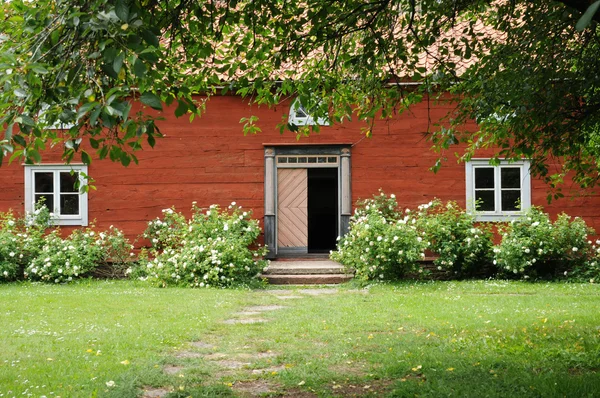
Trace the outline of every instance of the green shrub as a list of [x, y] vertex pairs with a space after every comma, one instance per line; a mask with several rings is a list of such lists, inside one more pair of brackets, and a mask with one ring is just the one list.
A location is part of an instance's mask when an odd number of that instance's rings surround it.
[[493, 234], [488, 224], [476, 224], [474, 216], [468, 213], [455, 202], [449, 201], [444, 205], [440, 200], [436, 199], [428, 204], [419, 206], [418, 226], [426, 232], [427, 240], [431, 243], [430, 250], [438, 257], [433, 261], [438, 270], [449, 271], [454, 277], [463, 277], [475, 275], [492, 262]]
[[12, 212], [0, 213], [0, 281], [12, 281], [24, 278], [24, 268], [38, 255], [43, 245], [44, 236], [51, 221], [50, 212], [45, 206], [38, 205], [34, 212], [27, 214], [23, 217], [17, 218]]
[[12, 213], [4, 213], [0, 215], [0, 281], [9, 281], [17, 279], [19, 272], [19, 257], [22, 255], [16, 229], [16, 223]]
[[567, 275], [570, 270], [585, 268], [589, 263], [591, 251], [591, 244], [588, 240], [588, 235], [594, 233], [581, 218], [572, 218], [565, 214], [560, 214], [553, 224], [548, 215], [539, 208], [534, 207], [518, 220], [514, 220], [502, 230], [502, 239], [501, 244], [494, 248], [495, 258], [494, 263], [498, 268], [499, 275], [506, 276], [529, 278], [544, 277], [554, 277], [562, 275]]
[[388, 196], [381, 192], [372, 199], [360, 202], [350, 221], [349, 232], [338, 241], [337, 250], [331, 253], [331, 258], [350, 268], [354, 268], [356, 278], [364, 281], [371, 280], [388, 280], [401, 278], [408, 272], [421, 271], [418, 263], [424, 256], [424, 250], [428, 245], [417, 230], [415, 216], [408, 210], [404, 213], [400, 212], [394, 195]]
[[146, 229], [142, 235], [143, 238], [148, 239], [151, 243], [151, 247], [155, 250], [162, 250], [166, 248], [172, 248], [177, 246], [184, 240], [187, 233], [188, 224], [184, 215], [175, 211], [172, 208], [162, 210], [163, 215], [162, 219], [157, 217], [155, 220], [149, 221]]
[[600, 240], [596, 240], [594, 245], [591, 241], [587, 241], [590, 246], [589, 254], [587, 259], [584, 263], [577, 266], [570, 271], [567, 275], [569, 280], [579, 282], [583, 282], [596, 283], [600, 282]]
[[233, 204], [227, 209], [222, 210], [214, 204], [207, 210], [200, 209], [194, 204], [192, 210], [193, 216], [188, 220], [181, 214], [172, 209], [163, 209], [163, 218], [150, 221], [143, 236], [150, 239], [152, 246], [140, 256], [139, 266], [130, 270], [132, 277], [147, 280], [158, 286], [179, 285], [198, 287], [224, 287], [247, 282], [255, 278], [266, 267], [267, 262], [261, 258], [266, 254], [266, 248], [255, 245], [260, 233], [258, 221], [251, 219], [251, 214]]
[[29, 264], [25, 270], [25, 277], [31, 280], [58, 283], [68, 282], [78, 278], [89, 276], [99, 267], [107, 264], [122, 261], [126, 258], [131, 246], [121, 231], [111, 226], [108, 231], [99, 233], [90, 228], [74, 230], [67, 238], [62, 238], [58, 229], [52, 231], [43, 238], [43, 245], [40, 252]]

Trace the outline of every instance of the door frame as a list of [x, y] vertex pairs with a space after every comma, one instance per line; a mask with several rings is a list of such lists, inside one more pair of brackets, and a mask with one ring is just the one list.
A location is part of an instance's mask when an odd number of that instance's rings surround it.
[[[278, 190], [277, 183], [277, 158], [282, 155], [311, 156], [335, 156], [340, 158], [336, 167], [338, 171], [338, 226], [339, 236], [347, 234], [351, 212], [351, 144], [315, 144], [311, 145], [285, 144], [264, 144], [264, 164], [265, 168], [264, 201], [265, 206], [264, 219], [264, 225], [265, 243], [268, 249], [267, 259], [273, 259], [283, 253], [278, 253], [277, 241], [277, 194]], [[317, 164], [310, 167], [332, 167], [325, 164], [321, 165]], [[310, 168], [306, 164], [296, 168]]]

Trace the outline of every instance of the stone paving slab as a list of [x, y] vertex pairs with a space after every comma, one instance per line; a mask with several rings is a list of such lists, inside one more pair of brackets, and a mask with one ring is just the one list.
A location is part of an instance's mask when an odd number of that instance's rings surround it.
[[261, 312], [257, 311], [242, 311], [234, 313], [234, 315], [241, 316], [252, 316], [261, 314]]
[[259, 359], [272, 358], [277, 356], [279, 354], [272, 352], [263, 352], [259, 353], [243, 353], [235, 354], [235, 357], [242, 359], [253, 359], [257, 358]]
[[215, 353], [213, 354], [206, 355], [205, 354], [204, 359], [209, 360], [219, 360], [227, 357], [227, 355], [222, 353]]
[[185, 368], [183, 366], [171, 365], [167, 365], [163, 368], [163, 372], [170, 375], [178, 374], [182, 372]]
[[142, 398], [161, 398], [165, 396], [171, 392], [171, 391], [165, 388], [144, 387], [143, 390], [142, 394]]
[[258, 396], [264, 396], [262, 395], [273, 393], [273, 389], [276, 388], [274, 385], [263, 380], [255, 380], [257, 381], [237, 382], [232, 386], [233, 390], [243, 394], [243, 396], [249, 396], [253, 397]]
[[298, 292], [303, 294], [315, 296], [324, 295], [329, 295], [338, 293], [338, 289], [329, 288], [325, 288], [323, 289], [302, 289], [298, 290]]
[[275, 366], [266, 368], [258, 369], [254, 369], [252, 370], [252, 374], [257, 375], [270, 374], [279, 373], [286, 370], [286, 368], [283, 364], [279, 366]]
[[190, 345], [196, 348], [201, 349], [213, 349], [214, 347], [213, 345], [205, 342], [199, 341], [194, 341], [196, 342], [191, 342]]
[[206, 355], [201, 353], [192, 351], [180, 351], [178, 352], [177, 352], [173, 355], [177, 358], [202, 358]]
[[276, 310], [286, 308], [285, 306], [277, 305], [260, 305], [258, 306], [254, 306], [246, 307], [245, 309], [246, 311], [257, 312], [273, 311]]
[[232, 360], [222, 360], [218, 361], [213, 362], [223, 368], [230, 369], [240, 369], [247, 366], [251, 365], [251, 363]]
[[223, 322], [223, 323], [228, 324], [250, 324], [263, 323], [268, 322], [268, 320], [260, 318], [250, 318], [248, 319], [228, 319], [224, 321]]

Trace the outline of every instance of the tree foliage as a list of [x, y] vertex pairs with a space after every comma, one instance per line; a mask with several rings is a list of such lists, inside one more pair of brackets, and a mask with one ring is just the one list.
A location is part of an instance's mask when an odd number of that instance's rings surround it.
[[[438, 126], [433, 126], [428, 133], [435, 147], [442, 151], [457, 143], [466, 141], [468, 148], [458, 156], [468, 159], [480, 147], [498, 147], [497, 157], [532, 159], [532, 173], [545, 177], [550, 184], [557, 185], [569, 170], [582, 187], [594, 185], [598, 180], [599, 131], [598, 18], [596, 2], [577, 0], [572, 1], [394, 0], [305, 1], [261, 0], [14, 0], [1, 5], [0, 68], [0, 121], [3, 127], [0, 155], [39, 163], [41, 150], [50, 145], [62, 145], [65, 160], [91, 161], [90, 147], [99, 156], [128, 165], [146, 142], [152, 147], [159, 134], [154, 111], [175, 103], [175, 116], [199, 117], [211, 95], [230, 92], [247, 97], [254, 103], [271, 107], [295, 95], [315, 117], [326, 116], [338, 123], [354, 116], [372, 123], [377, 119], [393, 117], [418, 101], [442, 99], [448, 91], [454, 94], [456, 109]], [[258, 132], [255, 117], [244, 118], [244, 132]], [[477, 131], [465, 131], [464, 122], [475, 119], [479, 124]], [[151, 109], [133, 112], [136, 101]], [[307, 133], [282, 121], [281, 128]], [[552, 167], [558, 158], [562, 166]], [[405, 82], [419, 82], [418, 87]]]

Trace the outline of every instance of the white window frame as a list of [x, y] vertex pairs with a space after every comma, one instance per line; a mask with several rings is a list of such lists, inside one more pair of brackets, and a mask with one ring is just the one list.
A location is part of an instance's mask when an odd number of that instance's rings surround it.
[[[300, 126], [318, 125], [327, 126], [330, 124], [328, 118], [318, 118], [315, 120], [306, 110], [301, 103], [299, 98], [297, 98], [291, 103], [288, 119], [288, 123], [293, 125]], [[302, 117], [297, 115], [299, 108], [306, 116]]]
[[[531, 207], [531, 178], [529, 170], [530, 164], [529, 160], [513, 161], [501, 160], [499, 165], [494, 165], [490, 164], [490, 159], [473, 159], [465, 163], [466, 181], [466, 203], [468, 212], [474, 214], [477, 221], [509, 221], [518, 218], [527, 210]], [[502, 211], [501, 194], [501, 169], [504, 167], [519, 167], [521, 175], [521, 197], [520, 195], [521, 209], [518, 211]], [[480, 167], [494, 168], [494, 181], [495, 211], [475, 211], [475, 169]]]
[[[79, 200], [79, 215], [60, 215], [60, 173], [74, 171], [81, 173], [87, 174], [88, 169], [86, 165], [48, 165], [24, 165], [25, 175], [25, 212], [33, 212], [35, 209], [35, 199], [34, 174], [37, 172], [52, 172], [54, 181], [54, 190], [53, 194], [54, 198], [54, 208], [50, 210], [54, 215], [53, 220], [55, 225], [69, 225], [88, 226], [88, 196], [87, 192], [78, 194]], [[87, 183], [85, 178], [80, 174], [79, 176], [81, 187]]]

